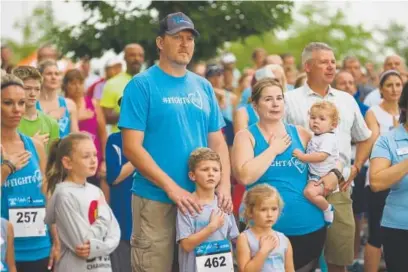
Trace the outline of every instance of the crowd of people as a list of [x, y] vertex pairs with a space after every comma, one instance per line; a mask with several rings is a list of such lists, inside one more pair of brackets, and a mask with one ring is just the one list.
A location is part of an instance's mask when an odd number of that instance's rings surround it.
[[[56, 48], [48, 43], [37, 50], [38, 60], [33, 66], [14, 66], [9, 62], [10, 49], [2, 45], [1, 107], [1, 271], [20, 272], [70, 271], [133, 272], [272, 271], [379, 271], [383, 257], [387, 272], [408, 271], [408, 72], [403, 59], [397, 55], [387, 56], [380, 71], [367, 62], [364, 70], [358, 57], [347, 56], [339, 66], [333, 49], [325, 43], [315, 41], [304, 46], [299, 66], [292, 54], [270, 55], [261, 47], [252, 53], [253, 66], [240, 71], [236, 66], [237, 58], [230, 52], [224, 53], [215, 61], [190, 63], [200, 34], [189, 17], [178, 11], [168, 15], [160, 21], [156, 44], [159, 54], [158, 63], [142, 71], [145, 49], [135, 42], [124, 47], [125, 70], [118, 58], [111, 59], [105, 64], [104, 78], [90, 72], [89, 58], [84, 58], [76, 69], [60, 67]], [[368, 239], [361, 253], [364, 235]], [[363, 234], [367, 223], [369, 231]]]

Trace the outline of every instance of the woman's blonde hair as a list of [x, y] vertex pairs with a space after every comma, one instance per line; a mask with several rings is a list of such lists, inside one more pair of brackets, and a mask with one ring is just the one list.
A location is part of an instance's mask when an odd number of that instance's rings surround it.
[[253, 212], [254, 207], [261, 204], [263, 200], [270, 197], [276, 199], [278, 204], [280, 214], [283, 208], [284, 203], [279, 193], [276, 188], [267, 184], [261, 184], [253, 187], [245, 193], [243, 199], [244, 209], [242, 212], [242, 216], [247, 224], [248, 224], [251, 219], [251, 216]]

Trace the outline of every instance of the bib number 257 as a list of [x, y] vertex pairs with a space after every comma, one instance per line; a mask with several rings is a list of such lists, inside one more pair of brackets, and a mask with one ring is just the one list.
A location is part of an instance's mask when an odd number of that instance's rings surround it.
[[17, 223], [32, 223], [36, 221], [36, 219], [38, 212], [32, 211], [28, 212], [18, 212], [16, 213], [17, 217]]

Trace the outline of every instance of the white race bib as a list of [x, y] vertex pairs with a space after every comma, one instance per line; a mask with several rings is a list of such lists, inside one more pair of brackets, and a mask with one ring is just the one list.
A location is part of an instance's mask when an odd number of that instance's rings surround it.
[[233, 262], [230, 244], [229, 240], [221, 240], [217, 241], [204, 243], [199, 246], [195, 249], [196, 259], [196, 264], [197, 272], [234, 272]]
[[9, 209], [9, 220], [12, 224], [14, 229], [14, 234], [16, 238], [21, 237], [36, 237], [45, 236], [46, 234], [47, 227], [44, 222], [45, 214], [45, 207], [40, 207], [38, 208], [13, 208]]
[[397, 155], [401, 156], [404, 155], [408, 154], [408, 147], [403, 147], [405, 148], [400, 148], [395, 151], [397, 151]]

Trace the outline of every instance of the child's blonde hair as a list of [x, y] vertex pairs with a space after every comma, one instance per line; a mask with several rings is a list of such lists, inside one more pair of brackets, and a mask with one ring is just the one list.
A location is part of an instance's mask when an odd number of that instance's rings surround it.
[[332, 102], [326, 101], [320, 101], [313, 104], [310, 109], [310, 114], [315, 111], [324, 110], [328, 111], [330, 119], [332, 120], [332, 125], [336, 128], [339, 122], [339, 113], [337, 107]]
[[247, 224], [248, 224], [251, 219], [251, 215], [255, 206], [260, 205], [262, 201], [266, 198], [271, 197], [277, 199], [280, 214], [283, 208], [284, 203], [279, 193], [276, 188], [267, 184], [261, 184], [253, 187], [245, 193], [243, 199], [244, 209], [242, 212], [242, 216]]
[[46, 174], [45, 172], [46, 180], [46, 184], [45, 186], [47, 194], [51, 195], [54, 191], [58, 183], [64, 181], [67, 175], [66, 171], [63, 166], [62, 161], [63, 157], [71, 155], [74, 149], [75, 145], [79, 142], [83, 140], [93, 140], [89, 133], [85, 132], [77, 132], [75, 133], [71, 133], [63, 139], [58, 139], [54, 141], [51, 145], [48, 159], [46, 167]]
[[209, 148], [197, 148], [190, 154], [189, 161], [188, 160], [189, 171], [193, 172], [196, 168], [199, 163], [203, 161], [215, 161], [219, 163], [220, 167], [221, 170], [222, 168], [220, 157], [216, 152]]

